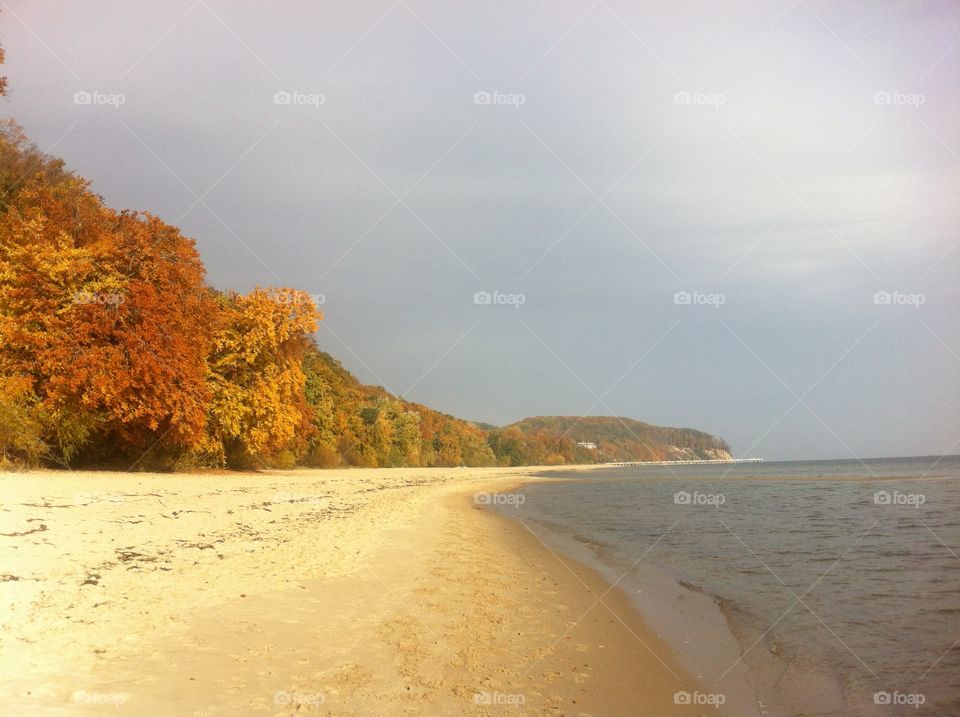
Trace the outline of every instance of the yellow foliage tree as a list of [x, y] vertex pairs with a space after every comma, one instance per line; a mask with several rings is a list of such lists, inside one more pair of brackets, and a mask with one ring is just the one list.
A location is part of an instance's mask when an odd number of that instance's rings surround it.
[[302, 364], [310, 334], [316, 331], [322, 315], [308, 294], [290, 289], [263, 289], [259, 287], [247, 295], [223, 294], [218, 297], [219, 314], [209, 364], [208, 382], [212, 398], [208, 410], [208, 440], [204, 448], [208, 460], [236, 467], [248, 467], [260, 461], [291, 463], [304, 451], [311, 427], [311, 412], [304, 395], [305, 381]]

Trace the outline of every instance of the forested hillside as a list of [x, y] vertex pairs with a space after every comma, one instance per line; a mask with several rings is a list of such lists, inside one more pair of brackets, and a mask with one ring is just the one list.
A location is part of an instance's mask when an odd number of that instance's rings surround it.
[[309, 295], [290, 288], [257, 288], [245, 295], [209, 287], [194, 241], [151, 214], [108, 208], [84, 180], [33, 146], [14, 123], [0, 125], [0, 466], [103, 466], [125, 469], [294, 466], [470, 466], [552, 464], [693, 457], [726, 450], [726, 444], [696, 430], [661, 428], [623, 418], [531, 418], [504, 428], [473, 424], [398, 398], [382, 388], [363, 385], [314, 342], [322, 316]]
[[526, 418], [502, 429], [495, 429], [489, 433], [491, 444], [496, 446], [499, 458], [508, 457], [510, 465], [564, 463], [581, 463], [619, 461], [686, 460], [701, 458], [728, 458], [730, 449], [726, 442], [711, 435], [694, 429], [655, 426], [629, 418], [598, 416], [547, 416]]

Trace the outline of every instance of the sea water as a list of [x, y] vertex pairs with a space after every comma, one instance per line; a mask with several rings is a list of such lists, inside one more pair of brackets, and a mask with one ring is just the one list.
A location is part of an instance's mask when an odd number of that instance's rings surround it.
[[700, 678], [708, 694], [722, 694], [728, 713], [743, 715], [960, 715], [960, 456], [946, 457], [721, 465], [602, 468], [585, 473], [546, 473], [557, 481], [526, 486], [523, 499], [500, 509], [507, 515], [521, 520], [551, 548], [589, 562], [629, 594], [653, 629], [666, 638], [684, 667]]

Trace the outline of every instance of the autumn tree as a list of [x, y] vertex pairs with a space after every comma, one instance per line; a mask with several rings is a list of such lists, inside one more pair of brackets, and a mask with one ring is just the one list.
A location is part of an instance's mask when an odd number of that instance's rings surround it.
[[[0, 76], [0, 96], [6, 95], [7, 83], [7, 78], [4, 76]], [[0, 64], [3, 64], [5, 60], [5, 55], [4, 51], [2, 47], [0, 47]]]
[[712, 457], [730, 452], [724, 441], [692, 429], [658, 427], [624, 418], [552, 416], [529, 418], [502, 429], [470, 423], [395, 396], [382, 387], [363, 385], [311, 339], [322, 316], [309, 296], [291, 289], [256, 289], [249, 294], [219, 293], [205, 285], [205, 271], [193, 241], [154, 215], [109, 209], [84, 180], [33, 146], [13, 122], [0, 123], [0, 467], [46, 463], [110, 462], [124, 467], [196, 464], [241, 467], [302, 464], [317, 466], [448, 466], [523, 465], [667, 458], [679, 454]]
[[31, 384], [28, 377], [12, 377], [0, 376], [0, 468], [21, 467], [28, 467], [36, 464], [49, 455], [49, 449], [43, 438], [44, 428], [41, 411], [37, 410], [35, 397], [31, 390]]
[[9, 200], [26, 184], [39, 182], [48, 185], [53, 185], [71, 176], [64, 168], [63, 160], [47, 156], [32, 143], [12, 119], [0, 120], [0, 211], [5, 211]]
[[306, 379], [302, 366], [310, 335], [317, 330], [317, 322], [323, 317], [308, 294], [290, 289], [258, 289], [246, 295], [221, 294], [217, 300], [216, 327], [209, 363], [208, 383], [212, 397], [209, 408], [208, 438], [203, 448], [208, 460], [236, 467], [247, 467], [267, 463], [291, 463], [307, 450], [306, 440], [311, 430], [311, 410], [305, 398]]
[[[57, 162], [43, 162], [16, 131], [0, 133], [0, 157], [14, 160], [3, 166], [7, 201], [0, 218], [0, 376], [10, 380], [7, 385], [29, 386], [17, 399], [41, 416], [45, 425], [43, 436], [55, 458], [66, 463], [81, 451], [92, 461], [106, 455], [132, 455], [154, 446], [158, 450], [195, 445], [203, 435], [206, 402], [205, 365], [210, 331], [205, 321], [212, 303], [204, 283], [204, 270], [193, 242], [183, 237], [177, 229], [148, 214], [115, 211], [104, 206], [85, 181], [63, 172]], [[9, 174], [11, 167], [30, 169], [22, 179]]]

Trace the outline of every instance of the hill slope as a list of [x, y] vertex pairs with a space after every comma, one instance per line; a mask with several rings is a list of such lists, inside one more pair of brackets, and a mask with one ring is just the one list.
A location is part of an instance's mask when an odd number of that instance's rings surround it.
[[654, 426], [629, 419], [602, 417], [536, 417], [502, 428], [462, 420], [392, 395], [382, 387], [364, 385], [312, 339], [322, 317], [310, 296], [291, 288], [259, 287], [245, 295], [219, 291], [206, 284], [205, 269], [194, 241], [153, 215], [111, 209], [90, 188], [89, 183], [37, 149], [15, 124], [0, 122], [0, 465], [112, 466], [128, 469], [289, 466], [469, 466], [592, 463], [614, 460], [676, 459], [724, 456], [726, 443], [699, 431]]
[[[503, 428], [462, 420], [392, 395], [382, 387], [363, 385], [330, 355], [314, 347], [309, 348], [304, 363], [307, 402], [313, 407], [316, 431], [306, 462], [321, 466], [353, 465], [364, 466], [547, 465], [652, 460], [685, 460], [701, 458], [729, 458], [729, 447], [723, 440], [694, 429], [661, 427], [626, 418], [599, 416], [578, 417], [560, 416], [526, 418]], [[596, 447], [586, 447], [577, 443], [593, 443]]]
[[561, 463], [591, 463], [615, 461], [680, 460], [723, 458], [730, 458], [729, 447], [726, 442], [709, 434], [693, 429], [656, 426], [629, 418], [600, 416], [542, 416], [527, 418], [500, 429], [490, 430], [488, 438], [499, 458], [506, 457], [510, 459], [509, 465], [521, 465], [528, 462], [548, 464]]

